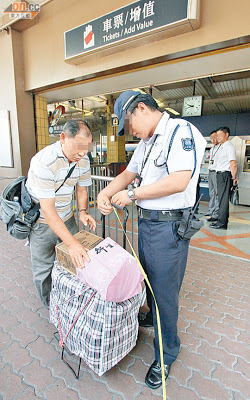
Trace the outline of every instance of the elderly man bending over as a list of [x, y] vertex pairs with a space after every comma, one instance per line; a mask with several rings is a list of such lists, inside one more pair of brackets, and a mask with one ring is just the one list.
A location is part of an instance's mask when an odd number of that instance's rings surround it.
[[[87, 154], [92, 142], [92, 134], [89, 126], [84, 120], [73, 120], [66, 123], [60, 135], [60, 141], [46, 147], [37, 153], [31, 160], [26, 186], [35, 203], [40, 202], [40, 217], [32, 229], [30, 236], [30, 246], [33, 271], [33, 279], [39, 296], [45, 307], [49, 309], [49, 304], [51, 285], [51, 273], [55, 256], [55, 246], [60, 241], [64, 242], [74, 263], [78, 267], [84, 266], [84, 261], [88, 261], [89, 257], [85, 249], [73, 236], [78, 231], [72, 209], [72, 196], [76, 184], [78, 206], [81, 220], [85, 226], [89, 224], [91, 229], [95, 229], [96, 223], [92, 216], [87, 214], [88, 200], [87, 186], [91, 186], [90, 163]], [[71, 169], [73, 170], [64, 183], [65, 178]]]

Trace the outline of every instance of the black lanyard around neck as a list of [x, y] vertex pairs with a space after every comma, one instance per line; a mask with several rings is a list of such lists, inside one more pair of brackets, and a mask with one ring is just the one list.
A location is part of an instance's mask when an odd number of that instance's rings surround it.
[[55, 191], [56, 194], [59, 190], [64, 184], [69, 177], [70, 177], [74, 170], [77, 164], [77, 163], [72, 167], [71, 167], [66, 176], [63, 182]]
[[[150, 155], [150, 154], [155, 143], [157, 138], [160, 135], [156, 135], [152, 144], [151, 145], [151, 146], [148, 152], [147, 153], [146, 158], [143, 160], [141, 170], [139, 175], [141, 176], [142, 174], [142, 172]], [[146, 147], [145, 150], [146, 152]], [[145, 155], [145, 152], [144, 153]]]
[[[221, 145], [220, 143], [218, 146], [218, 147], [214, 153], [212, 150], [212, 156], [210, 160], [212, 161], [214, 158], [219, 149], [220, 149]], [[214, 150], [214, 149], [215, 148], [211, 149]]]

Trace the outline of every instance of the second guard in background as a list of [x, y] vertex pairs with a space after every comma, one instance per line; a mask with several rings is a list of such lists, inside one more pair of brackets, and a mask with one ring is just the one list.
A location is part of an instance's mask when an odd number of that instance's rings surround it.
[[218, 220], [218, 214], [219, 206], [217, 186], [216, 171], [216, 167], [219, 155], [219, 150], [221, 146], [222, 145], [218, 143], [217, 136], [217, 131], [215, 130], [210, 134], [210, 138], [213, 146], [211, 147], [210, 151], [209, 168], [208, 166], [209, 172], [208, 180], [209, 186], [209, 198], [210, 196], [208, 211], [205, 215], [211, 217], [207, 220], [210, 222], [214, 222]]
[[239, 181], [236, 177], [237, 171], [236, 153], [235, 149], [233, 145], [229, 140], [230, 130], [228, 127], [220, 127], [217, 132], [217, 137], [218, 141], [221, 146], [218, 159], [216, 166], [216, 173], [218, 196], [219, 204], [218, 217], [218, 221], [210, 224], [211, 227], [217, 229], [227, 229], [229, 216], [229, 197], [231, 186]]

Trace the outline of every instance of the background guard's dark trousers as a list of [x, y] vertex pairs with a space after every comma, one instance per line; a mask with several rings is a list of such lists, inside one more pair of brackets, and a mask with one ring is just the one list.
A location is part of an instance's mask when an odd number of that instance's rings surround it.
[[232, 181], [231, 172], [229, 171], [224, 171], [222, 172], [217, 172], [216, 177], [217, 181], [218, 199], [219, 203], [218, 218], [218, 223], [227, 227], [228, 223], [229, 215], [229, 199], [230, 189], [232, 185]]
[[[176, 223], [171, 221], [167, 222], [156, 222], [138, 218], [139, 234], [138, 248], [141, 263], [147, 275], [154, 292], [158, 306], [160, 315], [162, 332], [164, 360], [164, 364], [172, 364], [178, 356], [180, 345], [180, 340], [177, 334], [178, 306], [179, 304], [179, 293], [185, 272], [189, 245], [189, 241], [183, 240], [179, 238], [176, 232]], [[155, 360], [160, 362], [159, 344], [155, 305], [154, 300], [152, 306], [155, 335], [154, 343], [155, 353]], [[151, 306], [150, 301], [151, 295], [147, 296], [148, 305]]]

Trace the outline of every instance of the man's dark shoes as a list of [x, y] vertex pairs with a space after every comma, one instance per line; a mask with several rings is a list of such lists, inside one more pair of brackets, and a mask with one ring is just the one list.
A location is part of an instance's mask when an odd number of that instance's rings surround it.
[[211, 223], [210, 226], [215, 229], [222, 229], [226, 230], [227, 229], [227, 225], [225, 225], [217, 223]]
[[217, 218], [212, 217], [207, 220], [209, 222], [213, 222], [218, 221], [218, 218]]
[[153, 326], [153, 317], [152, 312], [149, 311], [148, 313], [140, 312], [139, 312], [138, 316], [139, 326], [144, 327], [149, 327]]
[[[156, 361], [155, 360], [149, 369], [146, 375], [145, 380], [146, 385], [152, 389], [156, 389], [160, 387], [162, 384], [161, 364]], [[168, 376], [170, 371], [171, 365], [168, 365], [164, 364], [165, 379], [167, 379]]]

